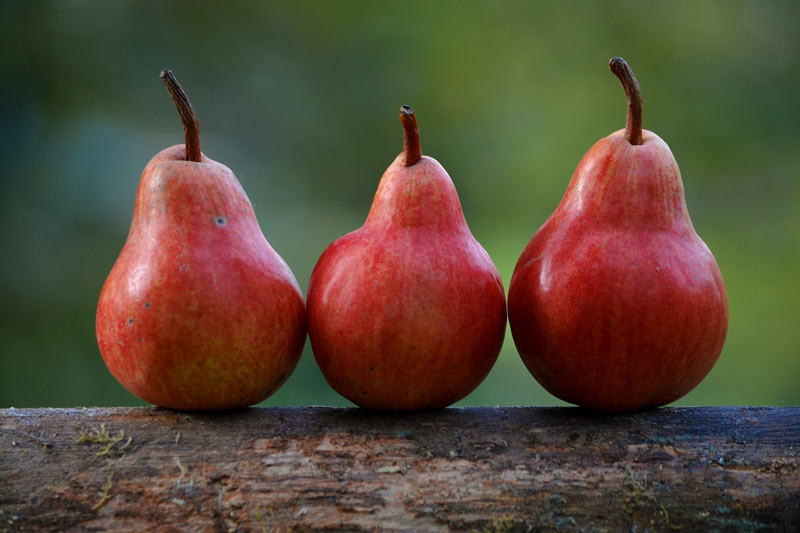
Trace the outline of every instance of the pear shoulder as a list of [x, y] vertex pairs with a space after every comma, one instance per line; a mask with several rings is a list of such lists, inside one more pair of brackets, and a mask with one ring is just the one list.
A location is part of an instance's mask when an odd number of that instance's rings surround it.
[[180, 162], [195, 165], [212, 164], [226, 166], [207, 157], [205, 154], [201, 153], [201, 162], [190, 161], [186, 159], [186, 149], [184, 144], [177, 144], [164, 149], [151, 158], [147, 166], [150, 167], [158, 163], [171, 162]]
[[644, 129], [642, 145], [633, 145], [624, 137], [624, 130], [619, 130], [596, 142], [583, 157], [577, 167], [555, 216], [578, 217], [592, 219], [594, 228], [607, 227], [647, 230], [662, 230], [683, 233], [693, 231], [686, 206], [683, 183], [678, 165], [668, 145], [653, 132]]
[[373, 229], [389, 227], [427, 229], [457, 234], [469, 234], [456, 188], [447, 172], [437, 160], [428, 156], [423, 156], [417, 163], [406, 167], [404, 154], [400, 153], [386, 170], [381, 179], [372, 204], [365, 226]]
[[641, 150], [645, 148], [650, 150], [655, 149], [664, 149], [671, 153], [669, 146], [667, 144], [662, 138], [652, 131], [644, 129], [642, 131], [642, 143], [638, 145], [633, 145], [625, 136], [625, 129], [620, 129], [610, 134], [599, 142], [606, 141], [616, 143], [623, 143], [635, 150]]

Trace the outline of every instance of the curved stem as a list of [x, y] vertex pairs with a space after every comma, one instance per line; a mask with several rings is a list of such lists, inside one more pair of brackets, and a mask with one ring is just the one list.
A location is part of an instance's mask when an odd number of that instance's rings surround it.
[[160, 72], [160, 77], [171, 97], [180, 115], [184, 127], [186, 160], [189, 161], [200, 162], [202, 158], [199, 141], [199, 125], [197, 116], [187, 96], [181, 87], [171, 70], [165, 69]]
[[411, 166], [418, 162], [422, 157], [419, 134], [416, 120], [413, 109], [407, 105], [403, 105], [400, 109], [400, 120], [404, 129], [404, 145], [403, 150], [405, 157], [405, 166]]
[[610, 70], [618, 77], [622, 84], [626, 94], [628, 102], [627, 118], [625, 132], [625, 136], [631, 144], [636, 145], [642, 144], [642, 97], [638, 82], [632, 70], [623, 58], [619, 57], [615, 57], [610, 60], [609, 65]]

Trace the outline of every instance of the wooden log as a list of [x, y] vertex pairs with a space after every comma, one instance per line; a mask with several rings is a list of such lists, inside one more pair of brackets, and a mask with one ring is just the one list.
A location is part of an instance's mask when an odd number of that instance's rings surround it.
[[800, 526], [800, 408], [729, 408], [669, 408], [612, 416], [571, 408], [456, 408], [406, 415], [372, 413], [357, 409], [309, 408], [254, 408], [215, 414], [190, 414], [152, 408], [0, 409], [0, 531], [376, 531], [536, 531], [579, 530], [698, 531], [797, 530]]

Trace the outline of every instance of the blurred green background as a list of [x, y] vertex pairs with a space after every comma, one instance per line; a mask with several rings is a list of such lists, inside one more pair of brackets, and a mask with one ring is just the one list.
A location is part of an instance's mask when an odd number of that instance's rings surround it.
[[[65, 0], [57, 2], [4, 1], [0, 6], [0, 205], [0, 298], [0, 406], [140, 405], [105, 369], [94, 339], [94, 313], [99, 290], [126, 238], [138, 179], [149, 158], [166, 146], [184, 142], [178, 116], [157, 75], [164, 66], [173, 69], [199, 113], [203, 152], [233, 169], [251, 198], [266, 237], [292, 268], [305, 292], [315, 260], [330, 242], [363, 224], [381, 173], [403, 146], [396, 108], [410, 103], [418, 114], [423, 151], [441, 161], [456, 184], [471, 231], [495, 260], [506, 286], [522, 248], [558, 203], [580, 158], [594, 142], [625, 125], [625, 97], [606, 63], [615, 54], [626, 58], [637, 74], [644, 94], [644, 125], [668, 142], [682, 169], [688, 204], [696, 229], [717, 256], [730, 298], [730, 326], [725, 350], [709, 377], [678, 404], [800, 404], [800, 69], [800, 2], [480, 2], [463, 0], [410, 2], [194, 2]], [[524, 369], [508, 333], [501, 356], [488, 379], [460, 405], [558, 405]], [[308, 344], [296, 372], [265, 405], [348, 405], [324, 383]]]

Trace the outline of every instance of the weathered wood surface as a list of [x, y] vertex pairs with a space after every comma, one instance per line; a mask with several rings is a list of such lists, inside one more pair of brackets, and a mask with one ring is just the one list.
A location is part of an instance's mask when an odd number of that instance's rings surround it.
[[407, 415], [375, 414], [356, 409], [306, 408], [256, 408], [218, 414], [188, 414], [152, 408], [0, 409], [0, 531], [304, 531], [309, 530], [368, 531], [543, 531], [558, 530], [741, 531], [765, 529], [795, 531], [800, 527], [800, 407], [779, 408], [670, 408], [609, 417], [571, 408], [466, 408]]

